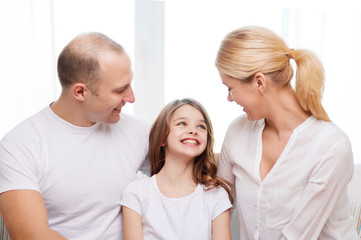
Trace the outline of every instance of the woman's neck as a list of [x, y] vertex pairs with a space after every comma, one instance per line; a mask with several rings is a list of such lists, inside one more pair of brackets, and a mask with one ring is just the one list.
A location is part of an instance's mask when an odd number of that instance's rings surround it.
[[311, 114], [305, 111], [298, 102], [294, 92], [290, 86], [279, 89], [277, 93], [277, 97], [273, 98], [270, 102], [270, 110], [268, 114], [265, 119], [266, 121], [266, 127], [272, 129], [280, 135], [286, 132], [293, 132], [294, 129], [308, 118]]

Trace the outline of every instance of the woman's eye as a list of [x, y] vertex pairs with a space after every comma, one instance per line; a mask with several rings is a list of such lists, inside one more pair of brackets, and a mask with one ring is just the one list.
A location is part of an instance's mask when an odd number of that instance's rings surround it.
[[230, 88], [228, 88], [228, 92], [229, 92], [233, 89]]

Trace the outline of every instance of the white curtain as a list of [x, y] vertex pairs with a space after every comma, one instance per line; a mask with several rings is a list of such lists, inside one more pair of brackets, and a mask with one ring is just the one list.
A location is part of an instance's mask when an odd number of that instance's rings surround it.
[[355, 163], [361, 163], [361, 96], [359, 92], [361, 88], [361, 75], [357, 73], [361, 66], [361, 14], [356, 1], [335, 1], [331, 2], [321, 1], [239, 1], [235, 0], [209, 1], [174, 0], [166, 2], [165, 55], [165, 97], [167, 102], [175, 98], [190, 97], [197, 99], [205, 106], [209, 113], [215, 129], [216, 148], [219, 152], [228, 123], [243, 112], [236, 104], [227, 102], [227, 89], [222, 85], [214, 64], [216, 53], [225, 34], [237, 28], [248, 25], [260, 25], [271, 29], [284, 38], [290, 48], [305, 48], [314, 51], [323, 63], [326, 77], [323, 103], [332, 120], [349, 136], [353, 147]]
[[[58, 55], [63, 48], [72, 38], [81, 33], [91, 31], [98, 31], [104, 33], [118, 42], [123, 46], [132, 58], [134, 50], [134, 2], [130, 0], [73, 0], [0, 0], [0, 30], [1, 34], [0, 41], [0, 107], [1, 111], [0, 138], [21, 121], [37, 112], [58, 98], [61, 90], [56, 71], [56, 63]], [[132, 105], [126, 105], [125, 112], [133, 112]]]
[[1, 112], [0, 137], [22, 120], [39, 110], [48, 103], [53, 100], [56, 92], [56, 83], [55, 78], [53, 37], [52, 30], [51, 1], [12, 1], [0, 1], [0, 79], [1, 83], [0, 92], [0, 106]]
[[[149, 6], [148, 18], [154, 15], [165, 14], [154, 21], [138, 21], [144, 14], [136, 14], [135, 0], [1, 0], [0, 5], [0, 107], [1, 111], [0, 138], [22, 120], [40, 110], [60, 95], [60, 88], [56, 73], [56, 59], [63, 47], [77, 34], [88, 31], [100, 31], [110, 36], [123, 45], [133, 60], [136, 54], [139, 67], [135, 73], [135, 82], [140, 82], [150, 75], [146, 71], [153, 71], [154, 79], [150, 78], [146, 89], [141, 89], [144, 84], [136, 85], [135, 92], [137, 100], [135, 106], [144, 105], [137, 113], [152, 121], [164, 104], [175, 98], [192, 97], [200, 101], [209, 112], [215, 129], [216, 143], [216, 151], [220, 150], [226, 128], [231, 120], [242, 113], [241, 108], [226, 101], [227, 89], [222, 85], [214, 65], [215, 56], [220, 43], [225, 34], [236, 28], [248, 25], [261, 25], [272, 29], [284, 38], [291, 48], [307, 48], [312, 50], [319, 56], [325, 67], [326, 81], [323, 103], [331, 118], [351, 139], [356, 163], [361, 163], [361, 93], [361, 76], [358, 72], [361, 66], [361, 13], [355, 0], [331, 1], [269, 1], [265, 0], [253, 1], [227, 0], [169, 0], [164, 1], [136, 0], [143, 13]], [[134, 42], [139, 43], [145, 35], [138, 32], [148, 28], [156, 29], [149, 34], [158, 35], [148, 37], [149, 41], [143, 41], [141, 50], [136, 51]], [[134, 19], [144, 25], [135, 32]], [[155, 103], [153, 113], [149, 113], [148, 103]], [[146, 3], [164, 3], [155, 11], [154, 4]], [[128, 105], [125, 110], [133, 113], [133, 105]], [[159, 60], [159, 56], [164, 54], [164, 60]], [[156, 31], [164, 26], [164, 31]], [[164, 39], [159, 45], [154, 43]], [[156, 67], [157, 62], [163, 66]], [[146, 70], [141, 66], [149, 66]]]

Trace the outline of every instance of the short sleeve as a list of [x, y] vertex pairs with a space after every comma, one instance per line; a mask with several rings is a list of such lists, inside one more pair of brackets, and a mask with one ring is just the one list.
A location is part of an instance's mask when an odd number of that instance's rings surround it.
[[121, 203], [121, 205], [129, 208], [141, 215], [140, 195], [141, 190], [140, 192], [137, 184], [139, 181], [135, 180], [137, 181], [132, 182], [129, 184], [127, 186], [124, 190], [122, 194]]
[[232, 206], [231, 202], [230, 202], [228, 194], [226, 190], [222, 187], [219, 187], [215, 189], [210, 190], [213, 191], [213, 210], [212, 215], [211, 217], [212, 221], [220, 215], [225, 211], [231, 208]]
[[[37, 153], [35, 149], [31, 150], [26, 146], [19, 143], [13, 140], [6, 138], [1, 141], [0, 146], [0, 193], [11, 190], [22, 189], [29, 189], [33, 190], [40, 191], [38, 183], [36, 157]], [[33, 145], [29, 143], [28, 145]]]

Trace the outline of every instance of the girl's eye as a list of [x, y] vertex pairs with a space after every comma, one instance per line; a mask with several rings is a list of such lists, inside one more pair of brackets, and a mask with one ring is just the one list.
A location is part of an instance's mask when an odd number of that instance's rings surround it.
[[233, 89], [230, 88], [228, 88], [228, 92], [229, 92]]
[[181, 122], [177, 123], [177, 126], [186, 126], [186, 123], [184, 122]]
[[205, 125], [199, 125], [198, 127], [205, 130], [207, 129]]

